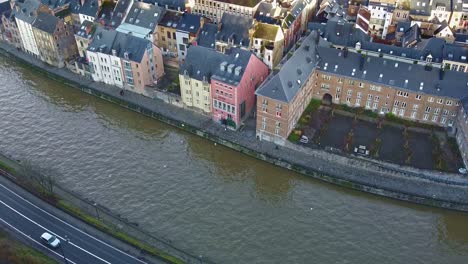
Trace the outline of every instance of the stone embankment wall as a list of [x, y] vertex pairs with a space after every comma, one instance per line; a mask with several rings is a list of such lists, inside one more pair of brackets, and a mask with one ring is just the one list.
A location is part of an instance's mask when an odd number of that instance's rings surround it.
[[18, 58], [32, 67], [51, 78], [105, 100], [156, 119], [163, 122], [253, 157], [290, 170], [324, 181], [346, 187], [395, 199], [468, 212], [468, 178], [460, 175], [423, 170], [386, 163], [318, 149], [311, 149], [289, 143], [281, 147], [269, 142], [258, 141], [255, 136], [255, 127], [247, 126], [239, 131], [231, 131], [211, 121], [209, 117], [196, 113], [188, 109], [177, 107], [178, 103], [167, 100], [161, 95], [152, 98], [128, 92], [123, 96], [119, 96], [120, 88], [90, 81], [65, 69], [53, 68], [6, 44], [0, 42], [0, 52], [6, 56]]

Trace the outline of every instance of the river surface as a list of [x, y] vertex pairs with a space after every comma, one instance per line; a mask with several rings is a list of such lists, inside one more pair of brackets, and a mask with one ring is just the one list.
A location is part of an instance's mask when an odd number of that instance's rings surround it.
[[353, 191], [323, 183], [253, 159], [156, 121], [95, 98], [46, 78], [16, 62], [0, 57], [0, 151], [22, 160], [27, 160], [53, 171], [61, 184], [139, 224], [152, 234], [170, 239], [175, 245], [196, 255], [203, 255], [219, 263], [462, 263], [468, 263], [468, 214], [410, 204]]

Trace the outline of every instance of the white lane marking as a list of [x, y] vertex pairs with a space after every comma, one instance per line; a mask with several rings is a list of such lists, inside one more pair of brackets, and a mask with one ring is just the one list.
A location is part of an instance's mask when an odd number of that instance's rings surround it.
[[[65, 240], [64, 238], [60, 236], [46, 228], [29, 218], [7, 204], [0, 200], [0, 203], [4, 205], [19, 215], [28, 220], [34, 224], [40, 227], [50, 233], [53, 234], [59, 238], [63, 240]], [[86, 253], [100, 260], [105, 263], [110, 264], [112, 264], [111, 263], [86, 250], [70, 242], [68, 243], [71, 245], [72, 245]]]
[[41, 211], [68, 226], [85, 235], [104, 245], [129, 257], [141, 263], [147, 264], [147, 262], [145, 262], [117, 248], [116, 248], [109, 244], [97, 238], [96, 238], [89, 234], [64, 221], [52, 214], [37, 206], [31, 202], [21, 196], [0, 183], [0, 186], [21, 199], [27, 203]]
[[[55, 254], [61, 258], [64, 259], [64, 256], [47, 247], [41, 243], [35, 240], [31, 237], [26, 234], [15, 227], [9, 223], [4, 220], [5, 219], [0, 218], [0, 222], [1, 221], [7, 225], [11, 228], [25, 237], [31, 240], [37, 244]], [[78, 264], [67, 258], [66, 259], [67, 261], [73, 264]]]

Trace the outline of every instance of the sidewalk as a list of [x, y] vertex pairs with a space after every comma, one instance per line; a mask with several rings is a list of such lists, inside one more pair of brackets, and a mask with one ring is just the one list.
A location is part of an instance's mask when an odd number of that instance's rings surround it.
[[72, 82], [64, 81], [65, 83], [106, 100], [110, 101], [159, 120], [261, 160], [322, 180], [339, 185], [396, 199], [460, 210], [468, 211], [468, 178], [455, 174], [446, 174], [438, 172], [423, 170], [346, 155], [338, 154], [320, 149], [312, 149], [289, 143], [285, 146], [278, 146], [270, 142], [258, 141], [255, 136], [255, 126], [247, 125], [242, 131], [225, 130], [223, 126], [216, 124], [208, 117], [186, 109], [167, 104], [158, 99], [153, 99], [126, 91], [124, 96], [119, 96], [120, 88], [90, 81], [65, 69], [59, 69], [51, 67], [8, 45], [0, 42], [0, 48], [29, 63], [49, 73], [49, 77], [57, 79], [54, 74]]

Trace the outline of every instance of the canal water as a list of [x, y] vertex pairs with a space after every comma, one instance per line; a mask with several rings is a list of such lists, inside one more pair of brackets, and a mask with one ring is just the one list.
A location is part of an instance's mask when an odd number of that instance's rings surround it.
[[177, 246], [194, 254], [206, 256], [219, 263], [468, 263], [468, 214], [415, 205], [383, 198], [330, 185], [250, 158], [174, 128], [87, 95], [41, 76], [37, 73], [5, 58], [0, 56], [0, 151], [22, 160], [28, 160], [53, 172], [61, 184], [139, 224], [151, 234], [169, 239]]

